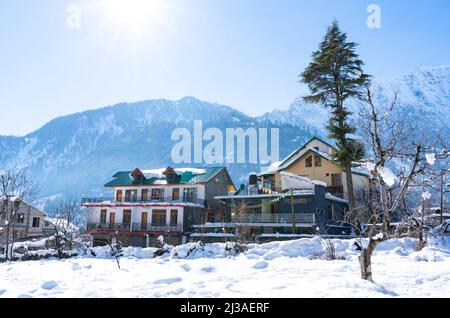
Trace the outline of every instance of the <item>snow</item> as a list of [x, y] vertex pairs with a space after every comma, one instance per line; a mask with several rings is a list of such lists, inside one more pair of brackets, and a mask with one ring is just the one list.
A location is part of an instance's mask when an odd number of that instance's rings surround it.
[[426, 161], [429, 163], [427, 164], [433, 165], [435, 164], [436, 158], [434, 153], [427, 153], [426, 155], [425, 153]]
[[431, 198], [431, 193], [429, 192], [426, 192], [422, 193], [422, 199], [425, 200], [430, 200]]
[[325, 197], [326, 199], [331, 200], [338, 201], [336, 202], [348, 203], [348, 201], [342, 198], [337, 197], [332, 195], [333, 194], [327, 193], [326, 192]]
[[0, 263], [0, 297], [191, 297], [231, 297], [235, 298], [252, 297], [402, 297], [449, 297], [450, 263], [450, 239], [430, 241], [422, 251], [416, 251], [417, 241], [413, 239], [398, 239], [382, 242], [374, 253], [372, 267], [375, 283], [360, 280], [358, 257], [359, 253], [354, 246], [355, 240], [330, 240], [340, 258], [336, 260], [326, 260], [326, 247], [322, 239], [316, 237], [290, 241], [248, 245], [248, 251], [235, 255], [229, 251], [233, 244], [217, 243], [207, 244], [191, 243], [171, 248], [166, 255], [153, 258], [154, 248], [124, 248], [124, 255], [120, 260], [122, 269], [118, 269], [115, 259], [108, 254], [109, 247], [98, 247], [94, 249], [98, 257], [87, 255], [63, 260], [49, 259], [36, 261]]
[[398, 178], [389, 168], [385, 167], [376, 166], [373, 162], [368, 162], [366, 163], [365, 164], [366, 168], [371, 172], [376, 170], [385, 183], [390, 187], [394, 186], [395, 183], [399, 180]]
[[[160, 169], [156, 169], [142, 170], [141, 171], [147, 179], [152, 178], [164, 178], [163, 172], [167, 169], [165, 168], [158, 168]], [[202, 174], [206, 173], [206, 169], [194, 168], [174, 168], [175, 172], [179, 174], [181, 174], [185, 172], [190, 172], [194, 174]]]
[[381, 231], [380, 233], [379, 233], [372, 237], [372, 238], [374, 241], [381, 240], [383, 239], [384, 235]]
[[283, 190], [298, 189], [308, 189], [312, 190], [314, 189], [314, 185], [309, 178], [296, 175], [288, 172], [283, 171], [279, 174], [281, 174], [281, 189]]

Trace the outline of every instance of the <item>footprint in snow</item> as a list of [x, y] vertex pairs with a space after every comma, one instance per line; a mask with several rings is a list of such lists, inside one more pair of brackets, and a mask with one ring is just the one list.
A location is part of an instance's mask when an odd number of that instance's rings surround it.
[[204, 273], [205, 272], [210, 273], [214, 271], [214, 267], [210, 266], [209, 267], [205, 267], [201, 269]]
[[72, 270], [75, 271], [82, 269], [81, 268], [81, 267], [78, 263], [74, 263], [73, 265], [72, 263]]
[[53, 289], [59, 285], [54, 281], [52, 280], [53, 281], [48, 281], [43, 283], [41, 286], [42, 289], [49, 290]]
[[6, 292], [6, 289], [0, 289], [0, 295], [1, 295]]
[[152, 283], [154, 284], [171, 284], [176, 283], [181, 281], [183, 280], [179, 277], [174, 277], [176, 278], [170, 278], [157, 280]]
[[187, 272], [188, 272], [192, 269], [191, 268], [188, 264], [184, 263], [186, 264], [182, 264], [180, 267]]
[[261, 261], [256, 263], [252, 266], [254, 269], [263, 269], [268, 267], [269, 263], [264, 261]]
[[21, 294], [16, 297], [18, 298], [33, 298], [33, 296], [28, 294]]

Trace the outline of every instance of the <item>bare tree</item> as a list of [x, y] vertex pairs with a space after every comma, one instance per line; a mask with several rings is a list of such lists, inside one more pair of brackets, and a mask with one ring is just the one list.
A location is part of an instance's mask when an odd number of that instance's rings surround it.
[[236, 217], [238, 221], [237, 223], [236, 221], [236, 239], [237, 243], [242, 244], [246, 244], [253, 239], [252, 234], [253, 232], [250, 226], [249, 226], [245, 223], [250, 223], [249, 217], [250, 217], [248, 204], [244, 202], [241, 202], [238, 207], [238, 211], [239, 211]]
[[11, 170], [4, 171], [0, 170], [0, 237], [4, 243], [5, 248], [4, 249], [5, 260], [13, 259], [13, 248], [9, 247], [14, 245], [14, 225], [21, 202], [25, 200], [31, 200], [38, 190], [37, 185], [35, 181], [28, 178], [25, 169], [9, 169]]
[[[372, 225], [368, 232], [368, 244], [365, 248], [361, 243], [361, 253], [359, 259], [361, 267], [361, 277], [366, 280], [373, 281], [371, 263], [371, 258], [374, 251], [380, 243], [393, 237], [390, 224], [393, 216], [400, 211], [406, 195], [412, 186], [415, 179], [425, 173], [428, 165], [425, 154], [429, 149], [424, 141], [418, 141], [416, 136], [412, 135], [415, 130], [414, 125], [392, 117], [397, 101], [397, 94], [395, 93], [392, 102], [386, 107], [375, 105], [371, 88], [367, 85], [365, 98], [360, 113], [363, 129], [367, 136], [371, 149], [373, 160], [366, 163], [373, 177], [373, 182], [376, 188], [376, 194], [371, 203], [371, 214], [370, 218]], [[386, 166], [394, 162], [402, 162], [403, 166], [400, 173], [396, 176]], [[397, 187], [393, 187], [392, 178], [397, 177], [399, 181]], [[381, 220], [381, 227], [375, 226], [377, 220]]]
[[77, 226], [81, 220], [81, 209], [77, 199], [76, 198], [73, 198], [57, 203], [52, 209], [53, 218], [48, 219], [53, 231], [53, 236], [55, 244], [55, 248], [58, 253], [58, 257], [62, 258], [65, 250], [73, 250], [74, 241], [79, 233]]

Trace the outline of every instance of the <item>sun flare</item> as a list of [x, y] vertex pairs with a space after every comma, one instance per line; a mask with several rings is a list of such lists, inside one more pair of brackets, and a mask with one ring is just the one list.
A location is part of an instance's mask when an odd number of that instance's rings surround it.
[[122, 25], [133, 27], [144, 27], [155, 20], [161, 19], [164, 12], [162, 12], [161, 1], [155, 0], [104, 0], [103, 3], [107, 14], [113, 22]]

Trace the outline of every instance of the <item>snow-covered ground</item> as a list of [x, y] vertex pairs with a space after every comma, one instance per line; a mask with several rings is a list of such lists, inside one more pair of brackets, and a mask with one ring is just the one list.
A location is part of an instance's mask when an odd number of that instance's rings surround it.
[[420, 252], [416, 251], [416, 241], [412, 239], [399, 239], [382, 243], [378, 248], [373, 259], [374, 284], [361, 280], [359, 275], [358, 252], [354, 250], [354, 240], [333, 240], [340, 260], [326, 260], [326, 247], [319, 238], [251, 245], [249, 250], [235, 257], [226, 251], [224, 244], [208, 244], [187, 255], [190, 248], [196, 248], [195, 243], [177, 247], [162, 257], [152, 258], [154, 249], [127, 248], [121, 260], [121, 270], [117, 266], [115, 260], [107, 255], [108, 248], [96, 248], [97, 257], [85, 256], [64, 260], [51, 259], [38, 261], [24, 261], [0, 264], [0, 297], [233, 297], [441, 297], [450, 297], [450, 241], [436, 240]]

